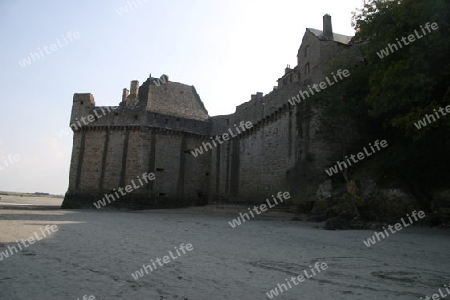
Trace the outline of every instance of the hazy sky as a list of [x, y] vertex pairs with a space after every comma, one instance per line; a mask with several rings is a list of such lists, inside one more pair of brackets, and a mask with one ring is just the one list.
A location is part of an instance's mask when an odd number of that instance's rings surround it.
[[[314, 1], [290, 0], [234, 0], [220, 1], [216, 0], [112, 1], [39, 1], [1, 0], [0, 33], [2, 37], [0, 87], [3, 92], [0, 125], [0, 190], [30, 192], [38, 191], [62, 194], [67, 191], [72, 143], [72, 133], [60, 138], [56, 133], [68, 129], [73, 93], [93, 93], [97, 106], [116, 105], [121, 101], [122, 88], [128, 87], [131, 80], [145, 81], [150, 73], [155, 77], [168, 73], [170, 80], [195, 86], [210, 116], [233, 113], [237, 105], [250, 100], [250, 95], [259, 91], [265, 94], [271, 91], [287, 65], [296, 66], [296, 54], [307, 27], [322, 29], [322, 16], [326, 13], [332, 14], [334, 32], [350, 35], [354, 34], [351, 24], [351, 12], [362, 6], [362, 0], [318, 0]], [[121, 11], [121, 15], [116, 11], [128, 5], [128, 12]], [[28, 58], [30, 64], [22, 68], [23, 60]], [[30, 52], [37, 53], [30, 58]]]

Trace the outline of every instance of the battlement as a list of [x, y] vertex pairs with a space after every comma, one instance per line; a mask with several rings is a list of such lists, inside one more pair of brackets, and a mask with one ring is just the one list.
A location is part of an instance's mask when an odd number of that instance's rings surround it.
[[139, 127], [158, 128], [189, 133], [196, 134], [203, 136], [207, 136], [211, 130], [211, 122], [207, 121], [207, 122], [151, 112], [151, 111], [131, 109], [127, 107], [117, 107], [108, 106], [104, 107], [92, 107], [84, 112], [83, 118], [77, 118], [71, 124], [72, 129], [77, 130], [88, 130], [107, 129], [125, 127]]
[[[311, 117], [303, 118], [297, 107], [289, 104], [288, 100], [297, 95], [310, 84], [322, 82], [336, 59], [349, 54], [357, 57], [357, 52], [351, 44], [351, 38], [332, 32], [331, 16], [325, 15], [323, 19], [323, 30], [307, 28], [297, 53], [297, 67], [287, 65], [272, 91], [265, 95], [259, 91], [251, 95], [249, 100], [237, 106], [233, 114], [210, 117], [194, 86], [169, 81], [169, 76], [164, 74], [157, 78], [150, 76], [141, 84], [136, 80], [130, 81], [130, 87], [122, 90], [121, 100], [118, 107], [96, 107], [93, 94], [74, 94], [71, 121], [74, 137], [69, 189], [64, 202], [66, 206], [92, 205], [92, 198], [122, 186], [140, 174], [154, 172], [157, 178], [120, 204], [141, 207], [157, 207], [169, 203], [180, 206], [196, 203], [207, 203], [207, 199], [229, 199], [246, 202], [259, 202], [270, 194], [283, 190], [289, 190], [293, 196], [308, 192], [307, 184], [323, 180], [323, 170], [337, 147], [333, 143], [324, 139], [318, 114], [320, 110], [311, 104]], [[243, 122], [252, 122], [248, 130], [237, 132], [233, 130]], [[237, 134], [225, 138], [231, 129]]]
[[75, 93], [73, 97], [73, 102], [70, 123], [71, 124], [75, 123], [83, 117], [87, 117], [92, 109], [95, 108], [95, 102], [94, 97], [92, 94], [88, 93]]

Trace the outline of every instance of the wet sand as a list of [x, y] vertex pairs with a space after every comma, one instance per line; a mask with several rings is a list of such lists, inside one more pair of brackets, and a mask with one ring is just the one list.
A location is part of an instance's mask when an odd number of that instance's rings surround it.
[[[219, 206], [171, 210], [153, 210], [137, 212], [105, 210], [61, 210], [51, 206], [24, 206], [4, 205], [0, 204], [0, 252], [8, 251], [8, 247], [17, 246], [17, 240], [32, 237], [44, 230], [46, 225], [58, 225], [57, 231], [0, 261], [0, 299], [81, 299], [85, 295], [93, 295], [98, 299], [187, 299], [191, 300], [232, 299], [269, 299], [266, 293], [289, 278], [301, 274], [316, 262], [326, 262], [329, 268], [282, 293], [273, 299], [334, 299], [416, 299], [432, 294], [450, 282], [450, 267], [448, 252], [450, 245], [450, 231], [436, 228], [408, 227], [368, 248], [362, 241], [374, 235], [372, 230], [327, 231], [322, 229], [323, 224], [291, 221], [293, 214], [268, 211], [266, 216], [250, 220], [233, 229], [228, 223], [247, 208], [242, 206]], [[130, 275], [152, 261], [162, 257], [182, 244], [191, 243], [194, 249], [136, 280]]]

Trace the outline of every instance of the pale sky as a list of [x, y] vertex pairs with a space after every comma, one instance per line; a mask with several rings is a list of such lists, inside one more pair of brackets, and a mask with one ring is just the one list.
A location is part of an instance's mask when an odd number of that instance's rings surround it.
[[[296, 66], [296, 54], [307, 27], [322, 29], [322, 16], [327, 13], [331, 14], [334, 32], [352, 36], [354, 32], [351, 26], [351, 12], [362, 6], [362, 0], [318, 0], [314, 1], [288, 0], [269, 1], [265, 0], [167, 0], [59, 1], [44, 0], [40, 1], [4, 0], [0, 2], [0, 33], [2, 37], [0, 87], [4, 93], [0, 100], [3, 106], [0, 122], [0, 190], [6, 191], [63, 193], [67, 191], [72, 145], [72, 133], [61, 138], [56, 133], [68, 129], [73, 94], [91, 92], [98, 106], [117, 105], [121, 100], [122, 89], [129, 86], [131, 80], [145, 81], [151, 73], [155, 78], [165, 73], [173, 81], [195, 86], [210, 116], [234, 113], [236, 105], [250, 100], [250, 95], [259, 92], [267, 93], [271, 91], [287, 65]], [[30, 64], [24, 67], [18, 62], [41, 50], [43, 54], [41, 58], [30, 59]], [[116, 11], [132, 2], [138, 6], [121, 15]], [[8, 159], [9, 154], [21, 156], [18, 161]], [[68, 39], [69, 34], [79, 33], [78, 39]]]

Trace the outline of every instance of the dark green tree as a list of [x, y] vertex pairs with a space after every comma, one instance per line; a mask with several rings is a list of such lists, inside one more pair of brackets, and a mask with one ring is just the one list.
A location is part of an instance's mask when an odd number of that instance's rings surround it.
[[[443, 116], [438, 110], [450, 104], [450, 0], [402, 0], [398, 1], [372, 0], [353, 15], [353, 24], [356, 31], [354, 43], [360, 44], [365, 60], [359, 67], [352, 70], [352, 76], [339, 87], [341, 98], [323, 92], [322, 98], [324, 126], [344, 131], [346, 123], [358, 126], [360, 139], [355, 140], [356, 145], [366, 144], [376, 139], [386, 139], [390, 145], [383, 152], [371, 158], [370, 165], [376, 175], [388, 181], [405, 184], [425, 205], [429, 205], [431, 191], [441, 188], [449, 188], [450, 180], [450, 114]], [[419, 129], [415, 125], [427, 115], [436, 115], [437, 111], [440, 117], [426, 126]], [[433, 24], [433, 29], [427, 29]]]

